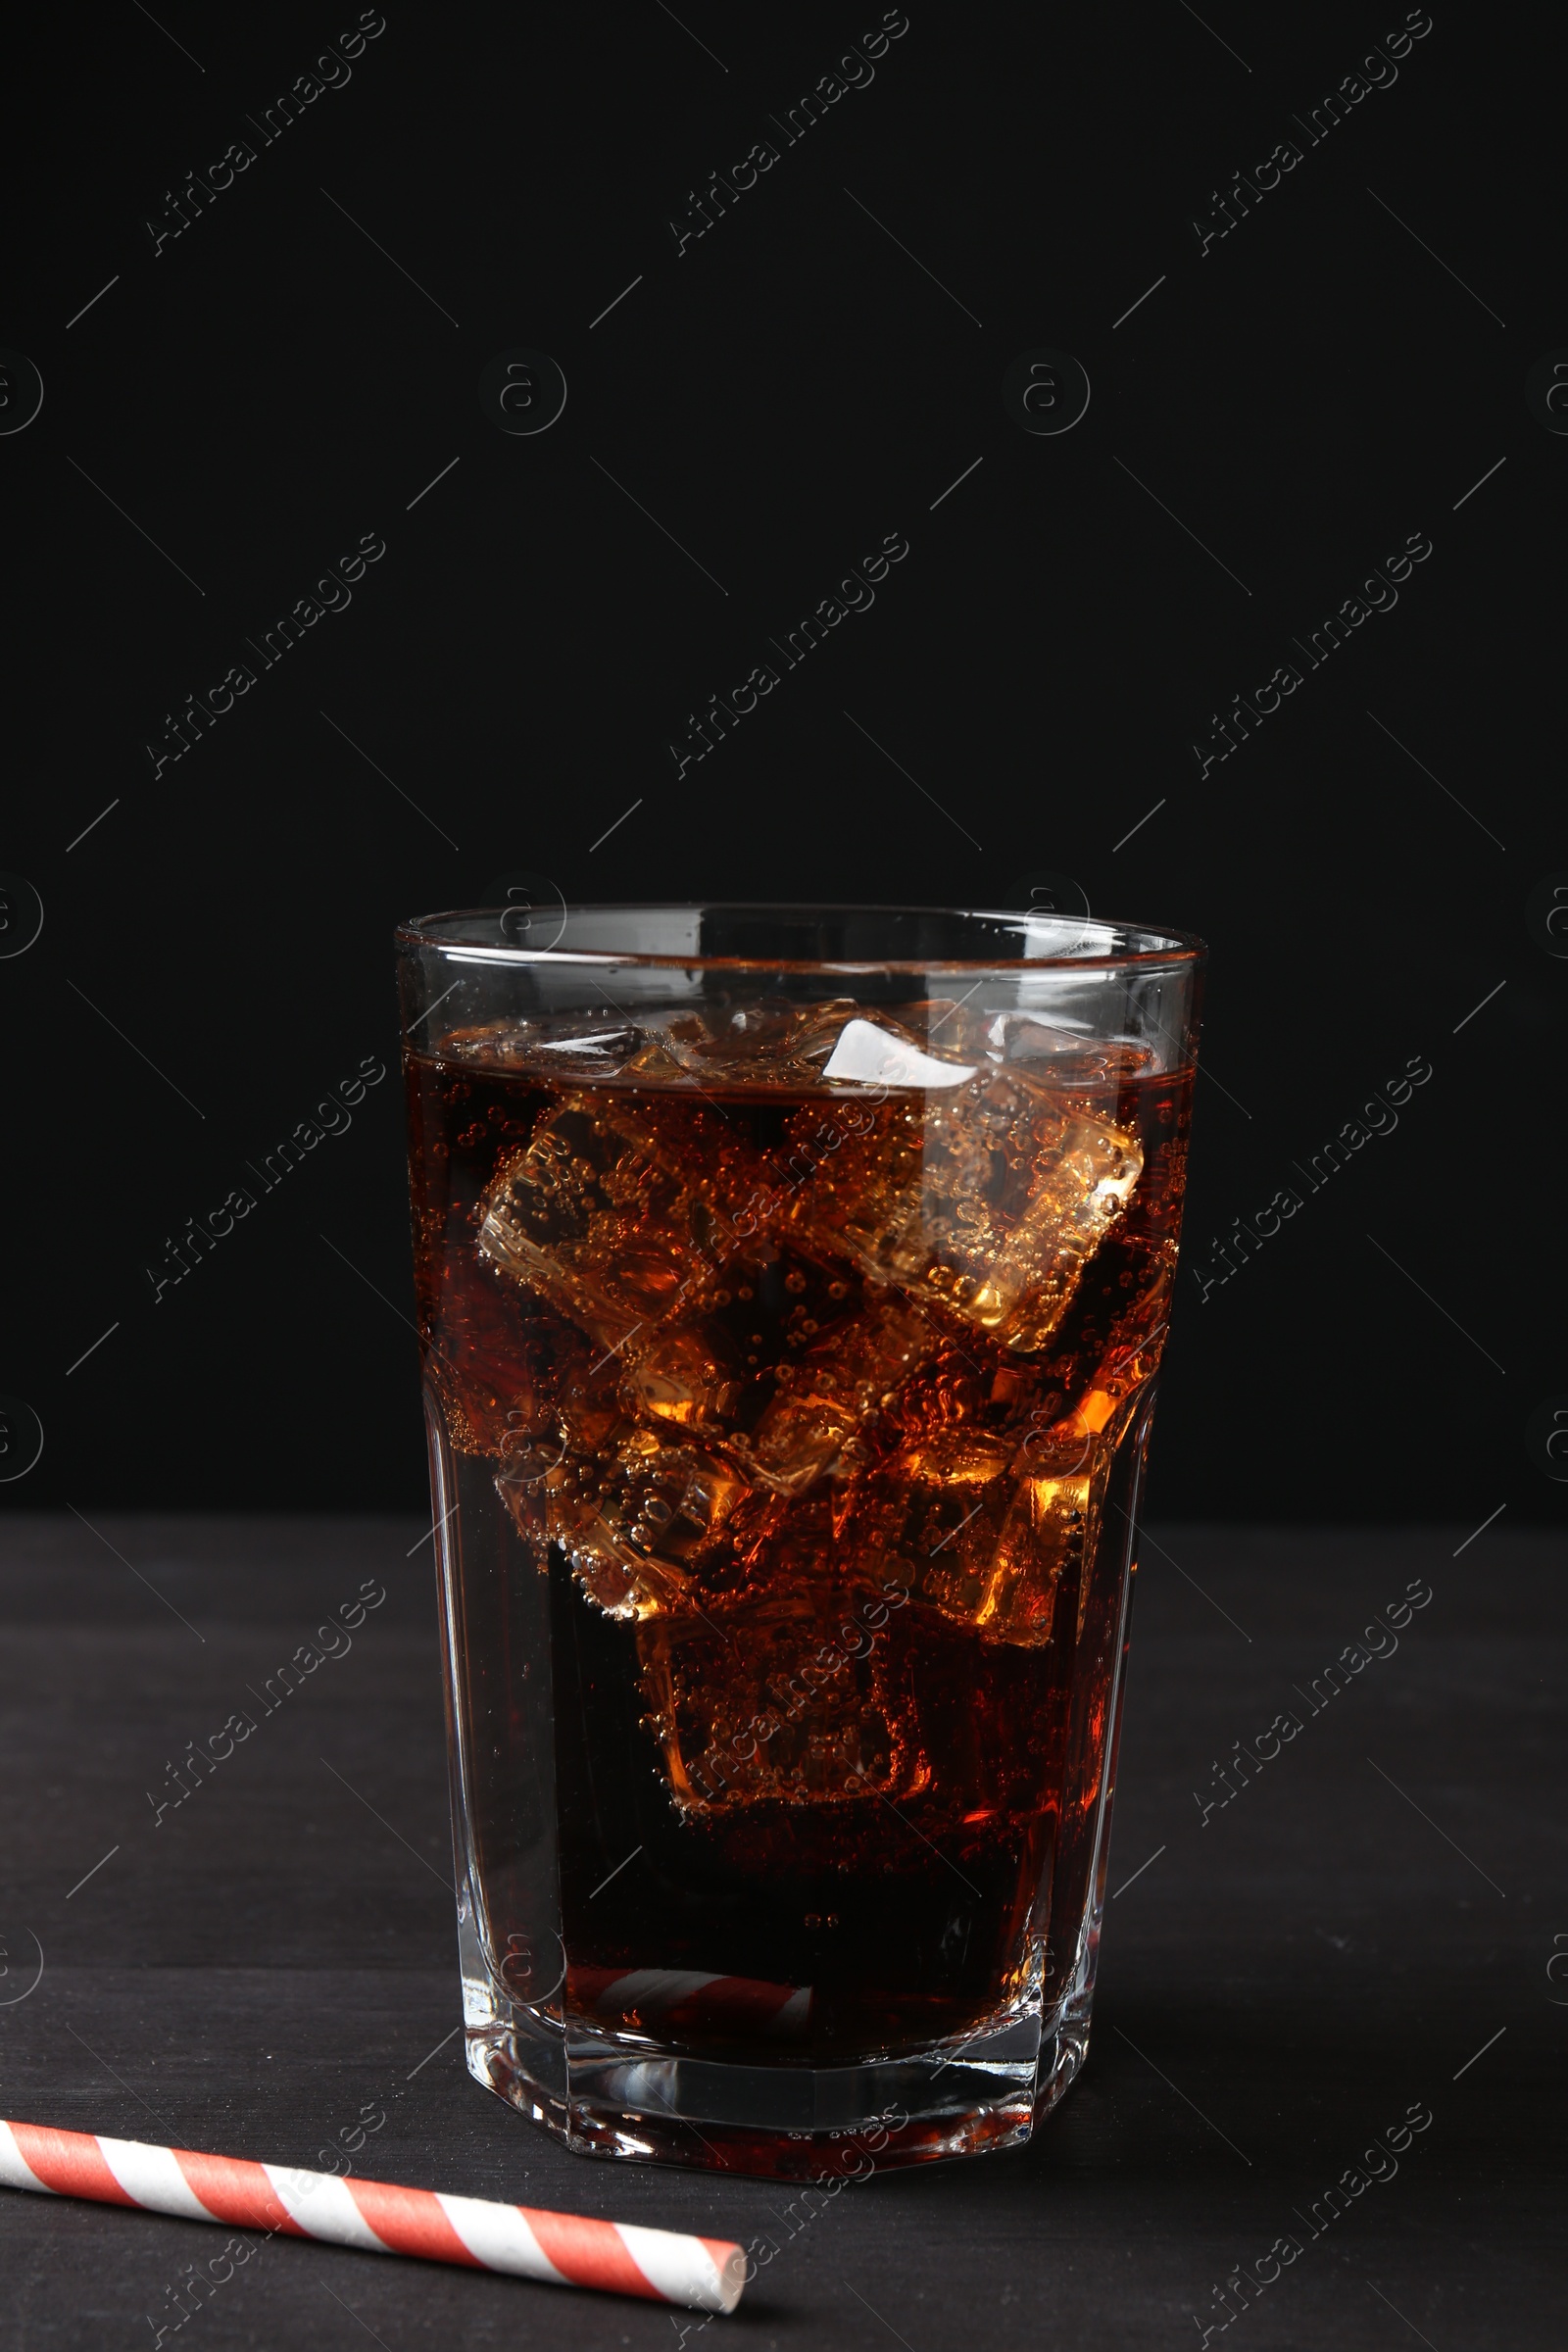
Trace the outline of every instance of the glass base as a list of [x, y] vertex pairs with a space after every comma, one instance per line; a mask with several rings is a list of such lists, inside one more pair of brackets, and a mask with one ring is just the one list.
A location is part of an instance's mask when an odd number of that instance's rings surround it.
[[1065, 2093], [1081, 2068], [1088, 2047], [1088, 2002], [1068, 2002], [1050, 2033], [1038, 2016], [1014, 2020], [963, 2041], [884, 2060], [842, 2067], [747, 2066], [661, 2054], [639, 2037], [559, 2026], [517, 2010], [510, 2027], [493, 2020], [466, 2030], [466, 2064], [476, 2080], [579, 2154], [667, 2163], [779, 2179], [814, 2180], [906, 2167], [1019, 2146]]

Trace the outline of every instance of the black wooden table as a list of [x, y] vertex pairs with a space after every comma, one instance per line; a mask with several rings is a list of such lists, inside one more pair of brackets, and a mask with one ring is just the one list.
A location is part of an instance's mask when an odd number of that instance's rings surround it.
[[[1250, 2346], [1526, 2351], [1563, 2344], [1562, 2061], [1568, 2038], [1564, 1859], [1562, 1550], [1552, 1539], [1506, 1528], [1293, 1532], [1161, 1527], [1144, 1552], [1095, 2043], [1080, 2084], [1027, 2151], [859, 2182], [807, 2215], [781, 2185], [573, 2159], [470, 2082], [462, 2064], [431, 1558], [418, 1524], [387, 1520], [10, 1519], [0, 1572], [5, 1811], [0, 1868], [0, 2112], [24, 2120], [307, 2165], [382, 2114], [355, 2163], [370, 2176], [775, 2245], [735, 2320], [709, 2323], [709, 2344], [887, 2347], [1192, 2346], [1211, 2334]], [[177, 2330], [182, 2347], [538, 2344], [675, 2348], [693, 2318], [648, 2305], [276, 2238]], [[218, 2234], [193, 2224], [0, 2190], [0, 2338], [11, 2352], [153, 2343], [188, 2263], [206, 2264]], [[386, 1601], [180, 1805], [172, 1805], [187, 1741], [207, 1742], [368, 1579]], [[1236, 1748], [1279, 1750], [1249, 1776]], [[1396, 1624], [1412, 1584], [1432, 1597]]]

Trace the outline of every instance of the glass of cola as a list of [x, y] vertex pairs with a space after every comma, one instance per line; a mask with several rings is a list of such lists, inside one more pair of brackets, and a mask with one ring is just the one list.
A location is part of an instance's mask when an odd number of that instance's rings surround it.
[[1203, 952], [1191, 937], [1056, 913], [653, 905], [437, 914], [399, 931], [418, 1316], [445, 1647], [467, 2062], [474, 2077], [581, 2152], [811, 2177], [848, 2136], [894, 2166], [1017, 2144], [1083, 2064], [1097, 1966], [1143, 1467], [1177, 1258]]

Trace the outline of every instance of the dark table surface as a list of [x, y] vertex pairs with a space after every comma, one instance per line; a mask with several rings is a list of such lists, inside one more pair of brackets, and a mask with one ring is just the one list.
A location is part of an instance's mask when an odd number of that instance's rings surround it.
[[[386, 2117], [356, 2162], [374, 2177], [777, 2245], [735, 2318], [709, 2327], [741, 2346], [1190, 2346], [1209, 2328], [1261, 2347], [1561, 2347], [1564, 2246], [1562, 2060], [1568, 2037], [1563, 1796], [1561, 1544], [1508, 1527], [1300, 1531], [1160, 1527], [1145, 1542], [1094, 2047], [1074, 2092], [1025, 2151], [857, 2182], [808, 2220], [780, 2185], [573, 2158], [469, 2081], [462, 2061], [430, 1544], [417, 1524], [382, 1519], [11, 1518], [0, 1554], [5, 1814], [0, 1863], [0, 2111], [16, 2119], [309, 2165], [367, 2110]], [[675, 2347], [691, 2314], [446, 2268], [273, 2239], [178, 2332], [185, 2346], [517, 2345]], [[213, 2253], [215, 2232], [180, 2221], [0, 2190], [0, 2339], [10, 2351], [151, 2344], [185, 2266]], [[188, 1740], [206, 1740], [366, 1578], [388, 1591], [357, 1635], [177, 1811], [153, 1815]], [[1325, 2191], [1415, 2105], [1433, 2118], [1392, 2168], [1312, 2235]], [[1433, 1596], [1325, 1703], [1313, 1682], [1414, 1581]], [[1214, 1768], [1290, 1709], [1303, 1728], [1223, 1809]], [[1214, 2291], [1286, 2236], [1303, 2250], [1229, 2323]]]

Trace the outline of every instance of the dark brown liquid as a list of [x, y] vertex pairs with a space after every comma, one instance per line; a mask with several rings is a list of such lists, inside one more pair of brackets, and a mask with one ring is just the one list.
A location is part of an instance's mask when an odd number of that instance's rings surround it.
[[[962, 2034], [1042, 1986], [1051, 2000], [1072, 1971], [1092, 1868], [1138, 1450], [1166, 1314], [1182, 1196], [1191, 1074], [1159, 1075], [1136, 1049], [1043, 1053], [933, 1092], [834, 1086], [810, 1060], [811, 1012], [777, 1016], [790, 1053], [736, 1058], [553, 1049], [502, 1030], [455, 1037], [409, 1062], [417, 1290], [427, 1376], [454, 1459], [463, 1527], [456, 1658], [480, 1901], [497, 1966], [519, 1997], [711, 2055], [837, 2061]], [[899, 1007], [887, 1022], [953, 1054], [941, 1007]], [[540, 1959], [557, 1884], [566, 1975]], [[741, 1981], [708, 1988], [634, 1971]]]

